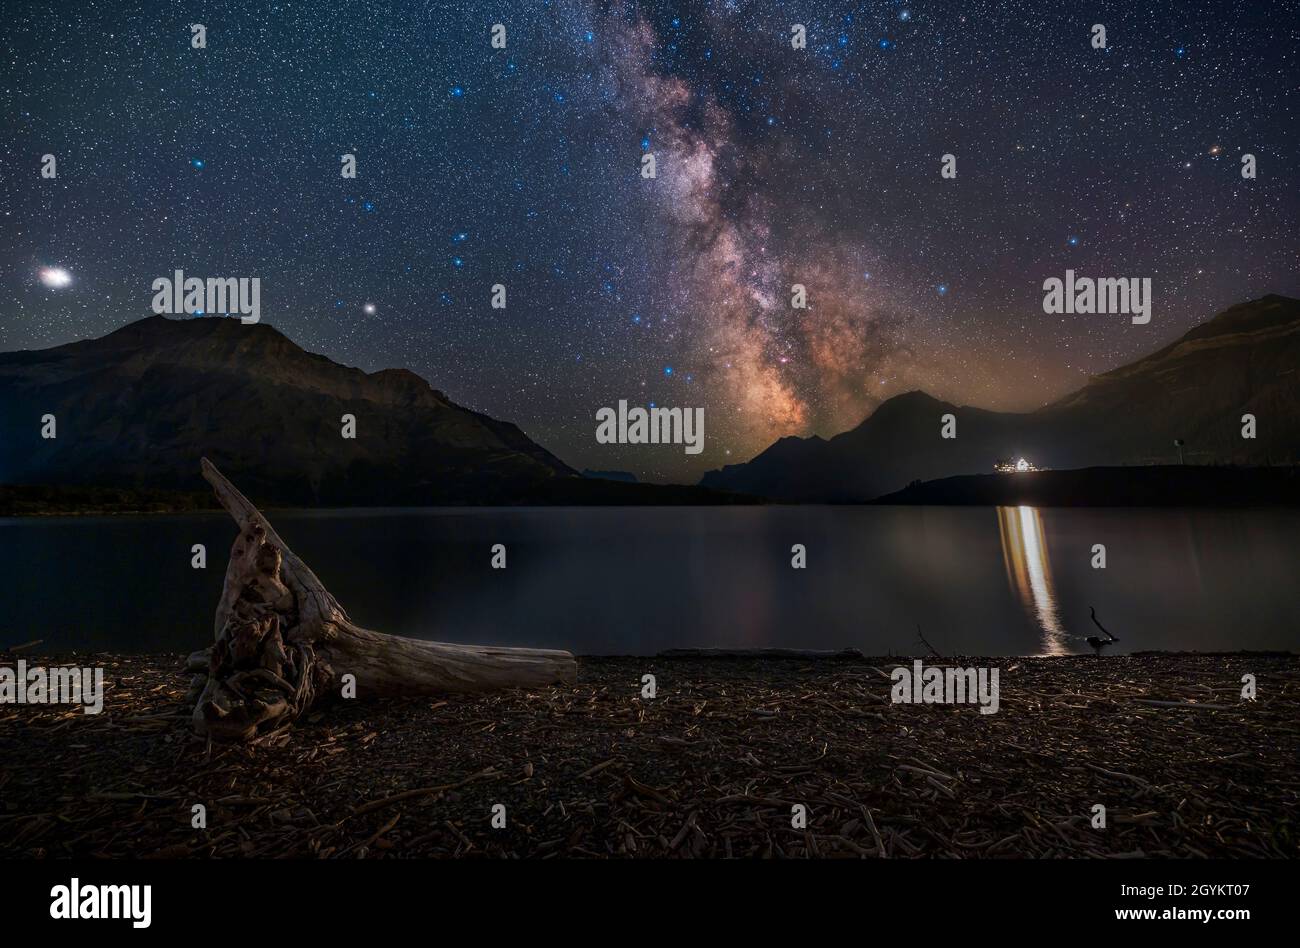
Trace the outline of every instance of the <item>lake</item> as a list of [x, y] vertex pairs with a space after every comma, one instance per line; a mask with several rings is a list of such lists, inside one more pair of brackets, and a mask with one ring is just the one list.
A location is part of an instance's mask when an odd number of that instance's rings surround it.
[[[1109, 651], [1281, 649], [1300, 648], [1300, 510], [1233, 510], [771, 506], [711, 508], [454, 508], [273, 511], [268, 516], [284, 540], [312, 567], [357, 623], [379, 631], [445, 641], [564, 648], [579, 654], [646, 654], [677, 646], [859, 648], [868, 654], [923, 653], [916, 627], [944, 654], [1026, 655], [1088, 652], [1089, 606], [1120, 642]], [[235, 529], [226, 513], [191, 515], [0, 519], [0, 564], [7, 592], [0, 613], [0, 646], [44, 638], [43, 650], [188, 651], [211, 643], [212, 619]], [[207, 545], [207, 570], [191, 568], [191, 546]], [[507, 569], [491, 569], [491, 546], [507, 547]], [[794, 543], [807, 547], [807, 568], [790, 567]], [[1093, 569], [1093, 544], [1105, 545], [1106, 569]]]

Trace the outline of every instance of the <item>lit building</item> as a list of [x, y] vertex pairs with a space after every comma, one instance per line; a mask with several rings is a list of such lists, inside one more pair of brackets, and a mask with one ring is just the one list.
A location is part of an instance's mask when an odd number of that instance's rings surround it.
[[1031, 472], [1042, 470], [1022, 457], [1014, 460], [1010, 459], [997, 460], [994, 465], [995, 472], [1002, 473], [1012, 473]]

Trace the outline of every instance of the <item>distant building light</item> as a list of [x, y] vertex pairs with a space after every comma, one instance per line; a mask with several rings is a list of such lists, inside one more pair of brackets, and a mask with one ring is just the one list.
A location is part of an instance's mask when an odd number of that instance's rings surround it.
[[1034, 472], [1046, 469], [1038, 467], [1023, 457], [1015, 460], [1005, 459], [996, 461], [994, 465], [995, 472], [1000, 473], [1015, 473]]

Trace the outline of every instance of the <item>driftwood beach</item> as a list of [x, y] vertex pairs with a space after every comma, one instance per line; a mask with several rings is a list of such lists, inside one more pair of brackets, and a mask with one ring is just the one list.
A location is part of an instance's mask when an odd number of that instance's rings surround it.
[[[890, 671], [910, 658], [579, 658], [575, 681], [528, 689], [334, 702], [312, 711], [296, 725], [241, 744], [215, 744], [193, 732], [184, 655], [81, 655], [46, 656], [41, 663], [104, 667], [104, 711], [93, 715], [65, 705], [0, 705], [0, 855], [8, 857], [294, 857], [298, 858], [521, 857], [837, 857], [841, 858], [1294, 857], [1300, 785], [1300, 657], [1263, 654], [954, 659], [953, 664], [999, 667], [1001, 692], [998, 713], [981, 714], [976, 706], [891, 702]], [[1242, 700], [1241, 677], [1256, 676], [1257, 700]], [[806, 807], [806, 828], [791, 825], [794, 806]], [[642, 698], [646, 674], [655, 676], [656, 697]], [[1106, 828], [1094, 827], [1096, 805], [1106, 807]], [[495, 806], [504, 805], [504, 828], [492, 826]], [[204, 808], [206, 828], [194, 828], [196, 804]]]

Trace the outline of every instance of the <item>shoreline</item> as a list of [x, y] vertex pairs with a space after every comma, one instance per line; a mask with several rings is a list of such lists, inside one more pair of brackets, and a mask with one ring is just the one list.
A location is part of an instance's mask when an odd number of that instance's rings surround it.
[[[376, 858], [472, 856], [543, 858], [783, 857], [1014, 858], [1280, 858], [1297, 856], [1293, 815], [1300, 800], [1300, 656], [1249, 653], [986, 659], [1001, 670], [1000, 710], [982, 716], [974, 705], [893, 704], [888, 669], [917, 657], [581, 657], [575, 683], [536, 690], [338, 703], [253, 746], [209, 746], [190, 731], [182, 655], [96, 656], [105, 669], [105, 713], [89, 716], [67, 705], [0, 705], [0, 742], [12, 750], [0, 764], [0, 856]], [[1256, 676], [1258, 700], [1242, 701], [1240, 678]], [[207, 829], [191, 828], [192, 805], [207, 807]], [[506, 806], [507, 828], [491, 828], [492, 806]], [[1095, 804], [1107, 806], [1107, 829], [1090, 825]], [[656, 698], [640, 697], [644, 674], [656, 675]], [[807, 828], [790, 825], [795, 803], [807, 807]], [[921, 658], [928, 666], [979, 660]]]
[[[484, 496], [480, 502], [411, 504], [378, 503], [259, 505], [267, 513], [310, 510], [366, 509], [633, 507], [868, 506], [975, 507], [1033, 506], [1038, 508], [1293, 509], [1300, 505], [1300, 467], [1282, 464], [1267, 467], [1220, 465], [1148, 465], [1102, 466], [1018, 473], [966, 474], [919, 482], [872, 498], [840, 498], [829, 496], [801, 501], [780, 500], [693, 485], [619, 481], [579, 476], [556, 483], [549, 494], [517, 497], [515, 504]], [[216, 512], [222, 509], [210, 492], [152, 488], [63, 485], [0, 485], [0, 517], [88, 516]]]

